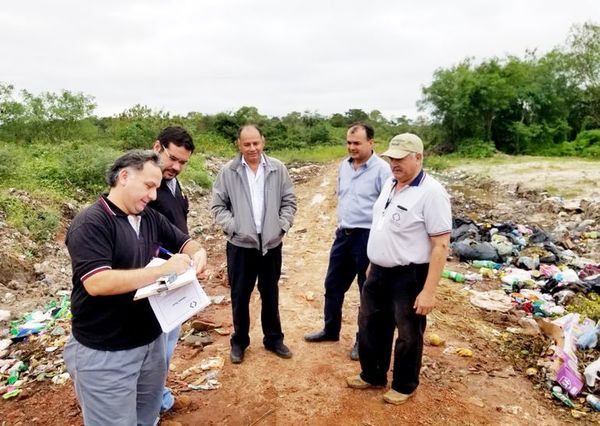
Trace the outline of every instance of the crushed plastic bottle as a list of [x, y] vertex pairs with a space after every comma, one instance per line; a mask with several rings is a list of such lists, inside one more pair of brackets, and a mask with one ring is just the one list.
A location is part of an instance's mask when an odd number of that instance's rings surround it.
[[483, 279], [482, 275], [477, 273], [470, 273], [464, 275], [464, 280], [467, 281], [482, 281]]
[[496, 270], [489, 268], [483, 267], [479, 269], [479, 272], [483, 278], [494, 278], [494, 271]]
[[574, 404], [566, 394], [564, 394], [562, 388], [559, 386], [554, 386], [552, 389], [552, 396], [560, 401], [565, 405], [570, 408], [574, 408]]
[[442, 275], [443, 278], [450, 279], [456, 282], [461, 282], [461, 283], [465, 281], [465, 276], [461, 273], [453, 271], [445, 270], [443, 270]]
[[498, 263], [488, 260], [474, 260], [472, 263], [473, 267], [478, 268], [479, 268], [500, 269], [502, 265]]
[[27, 366], [21, 361], [19, 361], [13, 365], [9, 370], [9, 376], [7, 380], [7, 384], [11, 385], [16, 383], [19, 378], [20, 372], [27, 370]]
[[592, 394], [588, 394], [586, 398], [587, 403], [593, 408], [597, 411], [600, 411], [600, 398]]

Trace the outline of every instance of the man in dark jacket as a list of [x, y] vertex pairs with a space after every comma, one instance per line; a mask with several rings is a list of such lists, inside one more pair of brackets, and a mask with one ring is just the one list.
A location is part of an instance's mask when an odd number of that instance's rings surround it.
[[[153, 149], [160, 157], [162, 168], [162, 179], [161, 184], [157, 191], [157, 198], [148, 204], [149, 206], [161, 213], [174, 225], [184, 233], [188, 235], [187, 216], [189, 209], [188, 199], [183, 193], [177, 177], [187, 166], [195, 148], [192, 138], [186, 130], [178, 126], [172, 126], [164, 129], [159, 135], [153, 145]], [[165, 334], [167, 371], [179, 337], [181, 328], [180, 326]], [[164, 386], [161, 411], [165, 412], [172, 408], [175, 401], [170, 389]]]

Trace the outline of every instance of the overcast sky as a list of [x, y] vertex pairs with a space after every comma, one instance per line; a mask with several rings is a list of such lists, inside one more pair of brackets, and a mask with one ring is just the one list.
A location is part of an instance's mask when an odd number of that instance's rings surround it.
[[453, 66], [468, 56], [479, 59], [516, 55], [522, 57], [527, 48], [543, 53], [563, 43], [572, 25], [587, 22], [600, 23], [600, 0], [513, 0], [491, 1], [478, 0], [362, 1], [266, 0], [158, 1], [106, 0], [100, 1], [21, 0], [3, 1], [0, 10], [0, 81], [34, 92], [69, 90], [95, 96], [98, 115], [112, 115], [138, 103], [173, 113], [234, 111], [245, 105], [257, 107], [262, 114], [284, 115], [292, 111], [312, 111], [327, 115], [358, 107], [368, 112], [376, 108], [389, 117], [401, 116], [416, 117], [422, 87], [429, 84], [436, 68]]

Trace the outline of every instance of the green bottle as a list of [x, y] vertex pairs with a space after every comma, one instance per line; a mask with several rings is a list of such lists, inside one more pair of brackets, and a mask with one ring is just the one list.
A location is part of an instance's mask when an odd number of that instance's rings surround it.
[[461, 273], [447, 270], [443, 270], [442, 275], [443, 278], [450, 279], [456, 282], [460, 282], [461, 283], [465, 281], [465, 276]]

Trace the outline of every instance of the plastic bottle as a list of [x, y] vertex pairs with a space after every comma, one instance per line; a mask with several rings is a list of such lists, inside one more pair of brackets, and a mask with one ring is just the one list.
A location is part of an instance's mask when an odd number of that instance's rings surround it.
[[592, 394], [588, 394], [586, 398], [587, 403], [597, 411], [600, 411], [600, 398]]
[[469, 274], [465, 274], [464, 277], [465, 281], [482, 281], [483, 278], [481, 274], [475, 273], [471, 273]]
[[445, 278], [450, 279], [456, 282], [462, 282], [466, 281], [464, 275], [458, 272], [457, 272], [445, 270], [442, 273], [442, 277]]
[[599, 233], [598, 231], [592, 231], [590, 232], [584, 232], [582, 235], [583, 238], [592, 239], [598, 239], [600, 234]]
[[9, 369], [9, 376], [7, 382], [7, 384], [11, 385], [15, 383], [16, 383], [19, 378], [20, 372], [25, 370], [26, 369], [25, 364], [21, 361], [19, 361]]
[[488, 260], [474, 260], [472, 263], [473, 267], [477, 268], [481, 268], [483, 267], [493, 269], [499, 269], [502, 265], [498, 263]]
[[564, 394], [561, 387], [559, 386], [554, 386], [552, 389], [552, 393], [553, 397], [554, 397], [570, 408], [574, 408], [574, 404], [573, 403], [566, 394]]

